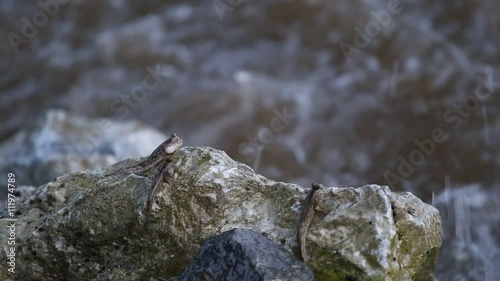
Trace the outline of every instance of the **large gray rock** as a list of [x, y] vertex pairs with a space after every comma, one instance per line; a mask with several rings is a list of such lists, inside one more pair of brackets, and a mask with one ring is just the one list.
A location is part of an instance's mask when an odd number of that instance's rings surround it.
[[317, 280], [434, 280], [433, 276], [439, 249], [442, 243], [440, 214], [437, 209], [424, 203], [411, 193], [392, 193], [387, 186], [369, 185], [358, 188], [330, 188], [318, 191], [321, 195], [318, 209], [321, 220], [312, 224], [308, 238], [310, 242], [309, 249], [313, 259], [308, 264], [316, 274]]
[[260, 234], [248, 229], [233, 229], [211, 238], [204, 244], [186, 270], [181, 276], [178, 281], [243, 280], [263, 281], [296, 280], [306, 281], [313, 280], [313, 273], [301, 262], [288, 251], [284, 250], [281, 246]]
[[[304, 189], [298, 185], [272, 181], [257, 174], [247, 166], [231, 159], [224, 152], [210, 148], [183, 147], [173, 158], [175, 172], [170, 181], [158, 194], [150, 218], [149, 227], [145, 227], [145, 205], [154, 170], [143, 176], [112, 172], [137, 162], [128, 160], [100, 171], [94, 170], [68, 173], [40, 187], [23, 204], [19, 202], [16, 226], [16, 279], [25, 280], [163, 280], [179, 276], [205, 241], [210, 237], [235, 228], [253, 229], [292, 251], [296, 250], [295, 234], [302, 200], [305, 196]], [[319, 191], [318, 214], [312, 224], [307, 240], [309, 259], [307, 265], [313, 270], [316, 280], [432, 280], [432, 274], [441, 242], [440, 216], [437, 210], [408, 193], [394, 194], [385, 186], [370, 185], [359, 188], [325, 188]], [[4, 217], [0, 222], [0, 244], [7, 245], [7, 221]], [[0, 280], [7, 278], [6, 262], [3, 258], [0, 262]]]

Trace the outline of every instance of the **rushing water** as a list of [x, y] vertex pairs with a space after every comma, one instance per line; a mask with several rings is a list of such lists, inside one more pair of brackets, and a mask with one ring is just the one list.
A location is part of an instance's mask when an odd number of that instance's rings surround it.
[[[248, 164], [269, 178], [309, 185], [313, 180], [327, 185], [354, 186], [370, 183], [389, 184], [393, 190], [410, 190], [431, 204], [433, 195], [474, 185], [476, 193], [494, 199], [499, 193], [499, 153], [500, 120], [499, 15], [500, 3], [494, 0], [429, 2], [360, 0], [335, 3], [328, 1], [169, 1], [26, 1], [2, 0], [0, 4], [2, 40], [0, 44], [0, 140], [4, 140], [42, 117], [49, 108], [61, 108], [88, 117], [106, 116], [119, 120], [139, 119], [169, 134], [176, 131], [191, 146], [210, 146], [225, 150], [233, 158]], [[473, 249], [465, 251], [470, 257], [498, 261], [500, 245], [499, 219], [489, 213], [498, 212], [498, 206], [474, 206], [469, 216], [462, 216], [459, 210], [444, 216], [446, 227], [476, 229], [482, 226], [493, 240], [489, 243], [473, 235], [464, 241], [464, 232], [444, 231], [447, 245], [461, 241]], [[442, 254], [438, 275], [439, 280], [495, 280], [499, 273], [491, 266], [473, 262], [472, 269], [458, 266], [455, 259]], [[467, 206], [469, 198], [457, 193], [463, 200], [441, 197], [442, 206]], [[474, 220], [475, 216], [491, 219]]]

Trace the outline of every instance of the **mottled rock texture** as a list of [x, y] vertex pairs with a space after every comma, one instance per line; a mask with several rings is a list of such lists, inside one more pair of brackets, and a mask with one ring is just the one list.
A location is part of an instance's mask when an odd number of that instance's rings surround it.
[[[178, 277], [186, 268], [200, 247], [211, 237], [235, 228], [245, 228], [260, 233], [296, 254], [295, 233], [305, 189], [297, 185], [272, 181], [257, 174], [247, 166], [233, 160], [222, 151], [207, 147], [183, 147], [172, 157], [176, 172], [155, 198], [148, 228], [145, 227], [145, 204], [155, 170], [148, 171], [144, 176], [114, 172], [123, 167], [135, 164], [139, 160], [127, 160], [102, 170], [91, 170], [68, 173], [36, 189], [23, 204], [19, 203], [17, 217], [16, 280], [167, 280]], [[340, 188], [332, 187], [321, 189], [315, 218], [312, 223], [307, 240], [309, 259], [307, 265], [314, 273], [317, 280], [431, 280], [441, 240], [441, 225], [438, 211], [409, 193], [394, 194], [385, 186], [370, 185], [357, 188]], [[5, 252], [7, 244], [6, 217], [0, 220], [0, 242]], [[0, 261], [0, 280], [6, 280], [6, 260], [3, 254]]]

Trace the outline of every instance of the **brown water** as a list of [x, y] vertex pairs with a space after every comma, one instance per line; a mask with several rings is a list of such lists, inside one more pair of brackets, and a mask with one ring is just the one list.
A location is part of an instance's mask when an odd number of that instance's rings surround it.
[[483, 192], [498, 193], [500, 119], [499, 16], [500, 3], [496, 1], [391, 2], [377, 1], [276, 1], [252, 2], [196, 1], [101, 1], [48, 1], [46, 7], [31, 1], [4, 1], [0, 2], [2, 40], [0, 44], [0, 139], [5, 140], [22, 128], [39, 120], [47, 109], [57, 107], [88, 117], [107, 116], [119, 120], [139, 119], [168, 133], [177, 132], [189, 146], [207, 145], [225, 150], [231, 157], [248, 164], [267, 177], [307, 185], [314, 181], [328, 185], [355, 186], [371, 183], [389, 184], [393, 190], [410, 190], [431, 203], [431, 196], [445, 188], [479, 183]]

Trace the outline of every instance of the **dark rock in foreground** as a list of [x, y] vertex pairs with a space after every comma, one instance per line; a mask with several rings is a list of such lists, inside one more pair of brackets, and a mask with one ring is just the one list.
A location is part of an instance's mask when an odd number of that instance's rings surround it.
[[217, 236], [210, 238], [199, 251], [187, 269], [180, 277], [178, 281], [239, 280], [248, 280], [261, 281], [272, 280], [276, 281], [285, 280], [301, 280], [305, 281], [314, 279], [313, 274], [307, 267], [290, 253], [277, 244], [262, 235], [246, 229], [233, 229]]

